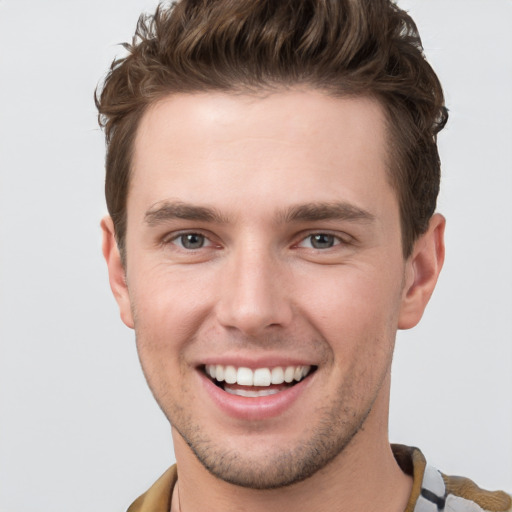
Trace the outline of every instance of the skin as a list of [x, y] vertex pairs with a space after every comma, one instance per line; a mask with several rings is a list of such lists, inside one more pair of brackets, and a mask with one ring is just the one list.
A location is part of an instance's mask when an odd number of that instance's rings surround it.
[[[153, 105], [144, 115], [137, 133], [127, 210], [126, 267], [122, 266], [110, 218], [103, 219], [104, 246], [111, 284], [125, 324], [135, 329], [139, 354], [148, 383], [172, 427], [179, 478], [172, 505], [186, 512], [204, 510], [298, 510], [307, 502], [309, 510], [405, 510], [412, 481], [399, 470], [388, 444], [387, 427], [391, 362], [397, 328], [412, 328], [420, 319], [434, 287], [444, 258], [444, 217], [435, 214], [426, 233], [416, 243], [409, 259], [403, 259], [397, 196], [388, 179], [385, 122], [379, 103], [367, 98], [333, 98], [313, 90], [295, 90], [255, 96], [212, 93], [173, 95]], [[225, 361], [256, 367], [292, 362], [315, 365], [316, 370], [302, 385], [299, 397], [269, 418], [258, 407], [238, 416], [225, 413], [205, 390], [202, 365]], [[205, 244], [192, 250], [183, 245], [185, 233]]]

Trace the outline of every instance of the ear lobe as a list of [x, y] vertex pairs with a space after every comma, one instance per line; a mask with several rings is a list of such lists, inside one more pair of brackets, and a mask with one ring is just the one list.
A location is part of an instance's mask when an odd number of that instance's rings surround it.
[[107, 264], [109, 277], [110, 286], [115, 299], [118, 304], [122, 321], [130, 328], [134, 328], [133, 316], [132, 315], [129, 294], [126, 279], [126, 275], [125, 271], [115, 237], [115, 232], [112, 220], [108, 215], [101, 220], [102, 238], [102, 252]]
[[431, 219], [427, 232], [420, 237], [414, 245], [413, 252], [406, 262], [405, 285], [403, 291], [402, 301], [398, 324], [398, 329], [408, 329], [414, 327], [420, 320], [434, 289], [444, 261], [445, 253], [444, 239], [445, 219], [441, 214], [435, 214]]

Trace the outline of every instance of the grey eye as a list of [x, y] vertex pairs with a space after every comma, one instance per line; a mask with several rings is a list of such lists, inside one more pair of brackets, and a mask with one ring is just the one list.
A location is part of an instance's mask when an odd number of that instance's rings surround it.
[[198, 249], [202, 248], [205, 244], [205, 238], [203, 235], [195, 233], [187, 233], [189, 234], [184, 234], [179, 237], [179, 241], [183, 248], [192, 250], [194, 249]]
[[309, 237], [310, 239], [311, 246], [316, 249], [325, 249], [330, 248], [334, 246], [337, 239], [332, 235], [321, 233], [318, 234], [312, 235]]

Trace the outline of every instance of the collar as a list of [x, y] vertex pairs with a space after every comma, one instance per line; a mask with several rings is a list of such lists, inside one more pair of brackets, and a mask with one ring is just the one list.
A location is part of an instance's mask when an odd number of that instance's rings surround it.
[[[413, 486], [405, 512], [435, 512], [446, 510], [457, 512], [484, 512], [492, 510], [498, 512], [512, 512], [512, 501], [508, 495], [500, 491], [492, 492], [483, 491], [470, 480], [459, 477], [447, 477], [427, 463], [421, 451], [418, 448], [395, 444], [391, 446], [396, 460], [403, 472], [413, 477]], [[177, 481], [177, 468], [174, 464], [157, 480], [149, 490], [138, 498], [129, 508], [127, 512], [169, 512], [171, 503], [172, 492]]]

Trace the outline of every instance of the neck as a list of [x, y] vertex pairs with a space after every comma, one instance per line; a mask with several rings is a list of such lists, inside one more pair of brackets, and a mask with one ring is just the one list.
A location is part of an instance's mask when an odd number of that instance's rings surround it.
[[353, 512], [357, 511], [374, 512], [403, 512], [406, 508], [412, 485], [412, 479], [401, 471], [393, 455], [387, 437], [387, 419], [384, 423], [379, 418], [387, 418], [388, 396], [378, 398], [362, 429], [357, 433], [349, 444], [333, 461], [306, 480], [283, 488], [267, 490], [258, 490], [239, 487], [223, 481], [210, 474], [197, 459], [178, 433], [173, 431], [176, 458], [178, 465], [178, 484], [174, 494], [171, 512], [197, 512], [201, 511], [218, 512], [229, 510], [243, 510], [247, 512], [294, 512], [307, 506], [308, 512]]

